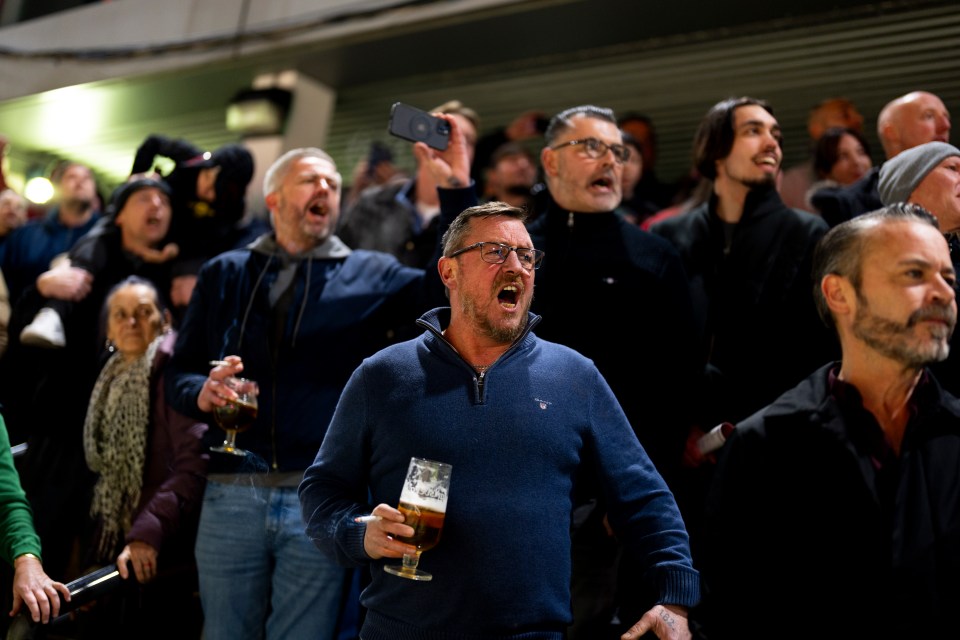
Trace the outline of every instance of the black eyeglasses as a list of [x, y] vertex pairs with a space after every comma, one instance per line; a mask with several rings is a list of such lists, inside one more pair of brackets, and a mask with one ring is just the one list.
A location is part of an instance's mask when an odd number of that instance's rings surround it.
[[551, 147], [552, 151], [568, 146], [583, 145], [586, 155], [593, 159], [598, 159], [604, 156], [609, 149], [612, 152], [615, 159], [618, 163], [624, 163], [629, 159], [631, 152], [629, 148], [621, 144], [608, 144], [595, 138], [589, 138], [581, 139], [564, 142]]
[[515, 252], [523, 268], [527, 270], [539, 269], [545, 254], [542, 250], [519, 247], [511, 247], [500, 243], [490, 242], [478, 242], [453, 252], [449, 257], [453, 258], [473, 249], [480, 248], [481, 259], [490, 264], [503, 264], [507, 259], [511, 251]]

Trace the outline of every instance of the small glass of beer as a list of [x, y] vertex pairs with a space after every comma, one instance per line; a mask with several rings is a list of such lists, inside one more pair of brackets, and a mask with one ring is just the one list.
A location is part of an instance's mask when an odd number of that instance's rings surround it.
[[236, 446], [236, 437], [239, 432], [245, 431], [253, 425], [258, 413], [258, 384], [252, 380], [232, 376], [224, 379], [224, 384], [238, 395], [236, 401], [230, 401], [222, 407], [215, 407], [213, 414], [216, 424], [226, 432], [226, 438], [221, 446], [211, 447], [212, 451], [241, 456], [246, 456], [248, 452]]
[[431, 574], [417, 568], [421, 553], [434, 547], [439, 541], [444, 522], [452, 468], [449, 464], [413, 457], [410, 461], [398, 508], [405, 516], [405, 524], [415, 529], [411, 537], [395, 537], [400, 541], [417, 547], [416, 555], [403, 555], [402, 565], [384, 565], [384, 571], [400, 577], [421, 581], [433, 580]]

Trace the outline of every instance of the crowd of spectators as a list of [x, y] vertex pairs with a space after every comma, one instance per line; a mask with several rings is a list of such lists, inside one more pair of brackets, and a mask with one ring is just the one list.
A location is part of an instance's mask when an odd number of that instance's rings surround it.
[[[868, 306], [848, 247], [831, 245], [848, 260], [831, 272], [818, 247], [843, 232], [923, 271], [946, 254], [937, 275], [953, 287], [960, 262], [960, 152], [950, 144], [950, 111], [932, 92], [916, 91], [891, 99], [875, 119], [885, 161], [875, 166], [863, 129], [865, 118], [849, 99], [828, 96], [808, 114], [809, 158], [785, 171], [777, 106], [755, 97], [730, 97], [710, 106], [694, 132], [690, 176], [671, 182], [656, 173], [658, 145], [654, 121], [639, 112], [621, 113], [585, 104], [554, 114], [525, 110], [505, 127], [483, 130], [481, 114], [454, 99], [431, 110], [451, 124], [450, 146], [443, 152], [415, 143], [416, 166], [405, 172], [379, 140], [344, 180], [333, 159], [320, 149], [294, 149], [265, 168], [264, 204], [245, 198], [256, 167], [242, 142], [207, 151], [187, 140], [152, 134], [134, 151], [129, 177], [101, 202], [92, 170], [78, 161], [60, 162], [50, 176], [57, 194], [43, 216], [28, 221], [26, 200], [11, 188], [0, 190], [0, 442], [27, 442], [0, 512], [17, 509], [19, 538], [0, 542], [0, 553], [16, 570], [10, 597], [45, 619], [65, 582], [115, 562], [129, 587], [74, 630], [77, 637], [109, 637], [120, 629], [146, 637], [355, 639], [368, 611], [385, 623], [368, 568], [339, 568], [336, 559], [365, 557], [363, 548], [330, 556], [308, 538], [297, 492], [355, 369], [381, 349], [423, 332], [422, 313], [449, 305], [437, 263], [451, 258], [443, 234], [462, 211], [485, 202], [523, 210], [523, 238], [545, 253], [530, 303], [537, 337], [572, 348], [593, 362], [682, 513], [694, 568], [701, 572], [703, 600], [665, 601], [663, 585], [651, 584], [647, 555], [619, 538], [609, 515], [617, 506], [602, 468], [578, 474], [567, 512], [554, 515], [570, 522], [568, 613], [555, 621], [569, 640], [616, 639], [655, 605], [679, 606], [695, 639], [722, 640], [743, 632], [728, 610], [747, 587], [757, 592], [773, 637], [793, 637], [806, 599], [796, 589], [805, 567], [768, 556], [774, 541], [744, 545], [750, 526], [783, 532], [789, 508], [753, 518], [787, 474], [749, 456], [762, 446], [786, 457], [765, 407], [788, 412], [792, 390], [817, 371], [817, 394], [843, 394], [842, 411], [855, 404], [868, 441], [877, 470], [862, 487], [839, 461], [831, 468], [842, 495], [873, 491], [886, 518], [878, 517], [870, 540], [879, 550], [940, 555], [946, 568], [960, 567], [960, 538], [947, 528], [960, 514], [945, 497], [926, 514], [943, 525], [900, 547], [905, 505], [894, 500], [899, 481], [919, 495], [907, 455], [938, 443], [913, 416], [923, 415], [907, 390], [908, 418], [886, 420], [858, 399], [879, 387], [839, 381], [855, 358], [907, 358], [874, 345], [869, 329], [895, 330], [891, 315], [863, 328]], [[860, 555], [861, 569], [924, 612], [926, 629], [941, 630], [953, 592], [934, 564], [878, 553]], [[946, 408], [936, 426], [953, 439], [959, 432], [960, 354], [947, 350], [904, 364], [918, 387]], [[261, 385], [259, 413], [236, 441], [244, 455], [209, 450], [221, 439], [214, 414], [234, 398], [223, 380], [243, 374]], [[953, 325], [952, 296], [942, 286], [930, 294], [938, 323]], [[477, 638], [545, 638], [519, 627], [481, 630]], [[960, 488], [960, 474], [943, 472], [928, 487], [937, 496]], [[739, 576], [719, 541], [736, 541], [736, 560], [764, 568]], [[899, 615], [888, 627], [838, 622], [837, 629], [904, 632]], [[727, 424], [734, 446], [705, 447], [715, 426]], [[865, 213], [906, 202], [925, 210], [895, 211], [852, 225]], [[859, 316], [842, 303], [840, 277], [849, 278]], [[796, 601], [777, 617], [778, 580]], [[919, 310], [902, 328], [904, 335], [933, 312]], [[938, 451], [937, 461], [960, 469], [948, 446]], [[162, 155], [175, 167], [164, 175], [153, 164]], [[833, 494], [830, 514], [842, 514], [844, 503]], [[458, 296], [457, 314], [478, 313]], [[890, 229], [909, 230], [915, 243], [895, 237]], [[909, 585], [928, 586], [919, 605]], [[744, 575], [772, 584], [745, 586]], [[860, 496], [851, 503], [873, 517]], [[822, 445], [800, 438], [811, 454]], [[827, 516], [801, 512], [821, 525]]]

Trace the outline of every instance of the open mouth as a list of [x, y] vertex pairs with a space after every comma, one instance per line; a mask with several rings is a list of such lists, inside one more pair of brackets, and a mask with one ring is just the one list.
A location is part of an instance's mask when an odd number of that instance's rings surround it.
[[756, 158], [755, 163], [761, 166], [768, 166], [776, 169], [779, 165], [779, 160], [774, 156], [766, 155]]
[[614, 184], [612, 178], [607, 176], [603, 176], [593, 180], [590, 184], [590, 188], [606, 191], [611, 191]]
[[497, 297], [502, 306], [508, 309], [512, 309], [516, 307], [519, 296], [519, 291], [516, 285], [508, 285], [500, 290]]
[[309, 213], [316, 216], [323, 216], [327, 215], [327, 208], [325, 204], [321, 203], [315, 203], [308, 208]]

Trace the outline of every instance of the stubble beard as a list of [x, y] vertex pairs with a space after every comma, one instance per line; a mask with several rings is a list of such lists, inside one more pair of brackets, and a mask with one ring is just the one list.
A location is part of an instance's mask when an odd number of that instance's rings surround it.
[[460, 296], [460, 311], [481, 334], [493, 340], [499, 344], [512, 344], [525, 331], [530, 304], [528, 303], [522, 314], [517, 315], [521, 320], [515, 324], [496, 324], [491, 322], [488, 317], [482, 315], [478, 310], [473, 298], [466, 296]]
[[[877, 316], [869, 312], [869, 304], [858, 294], [859, 304], [852, 328], [853, 335], [882, 355], [902, 364], [907, 367], [918, 369], [933, 363], [943, 361], [948, 357], [950, 349], [949, 340], [956, 322], [956, 313], [949, 307], [930, 306], [919, 309], [911, 314], [905, 323], [898, 322]], [[948, 320], [949, 326], [942, 329], [932, 329], [930, 340], [917, 344], [913, 337], [915, 328], [918, 322], [931, 318]]]
[[[308, 222], [308, 211], [298, 211], [298, 219], [291, 221], [291, 214], [286, 208], [290, 206], [282, 194], [277, 206], [281, 213], [274, 216], [274, 227], [278, 235], [308, 247], [317, 247], [328, 239], [333, 233], [332, 219], [328, 218], [326, 224], [318, 228]], [[285, 228], [282, 232], [278, 228], [278, 219], [285, 221], [281, 223]]]
[[760, 178], [751, 178], [739, 180], [740, 182], [751, 190], [756, 191], [768, 191], [775, 188], [777, 174], [768, 174]]
[[92, 198], [69, 197], [64, 199], [62, 206], [68, 209], [76, 211], [86, 211], [92, 208], [94, 203]]

